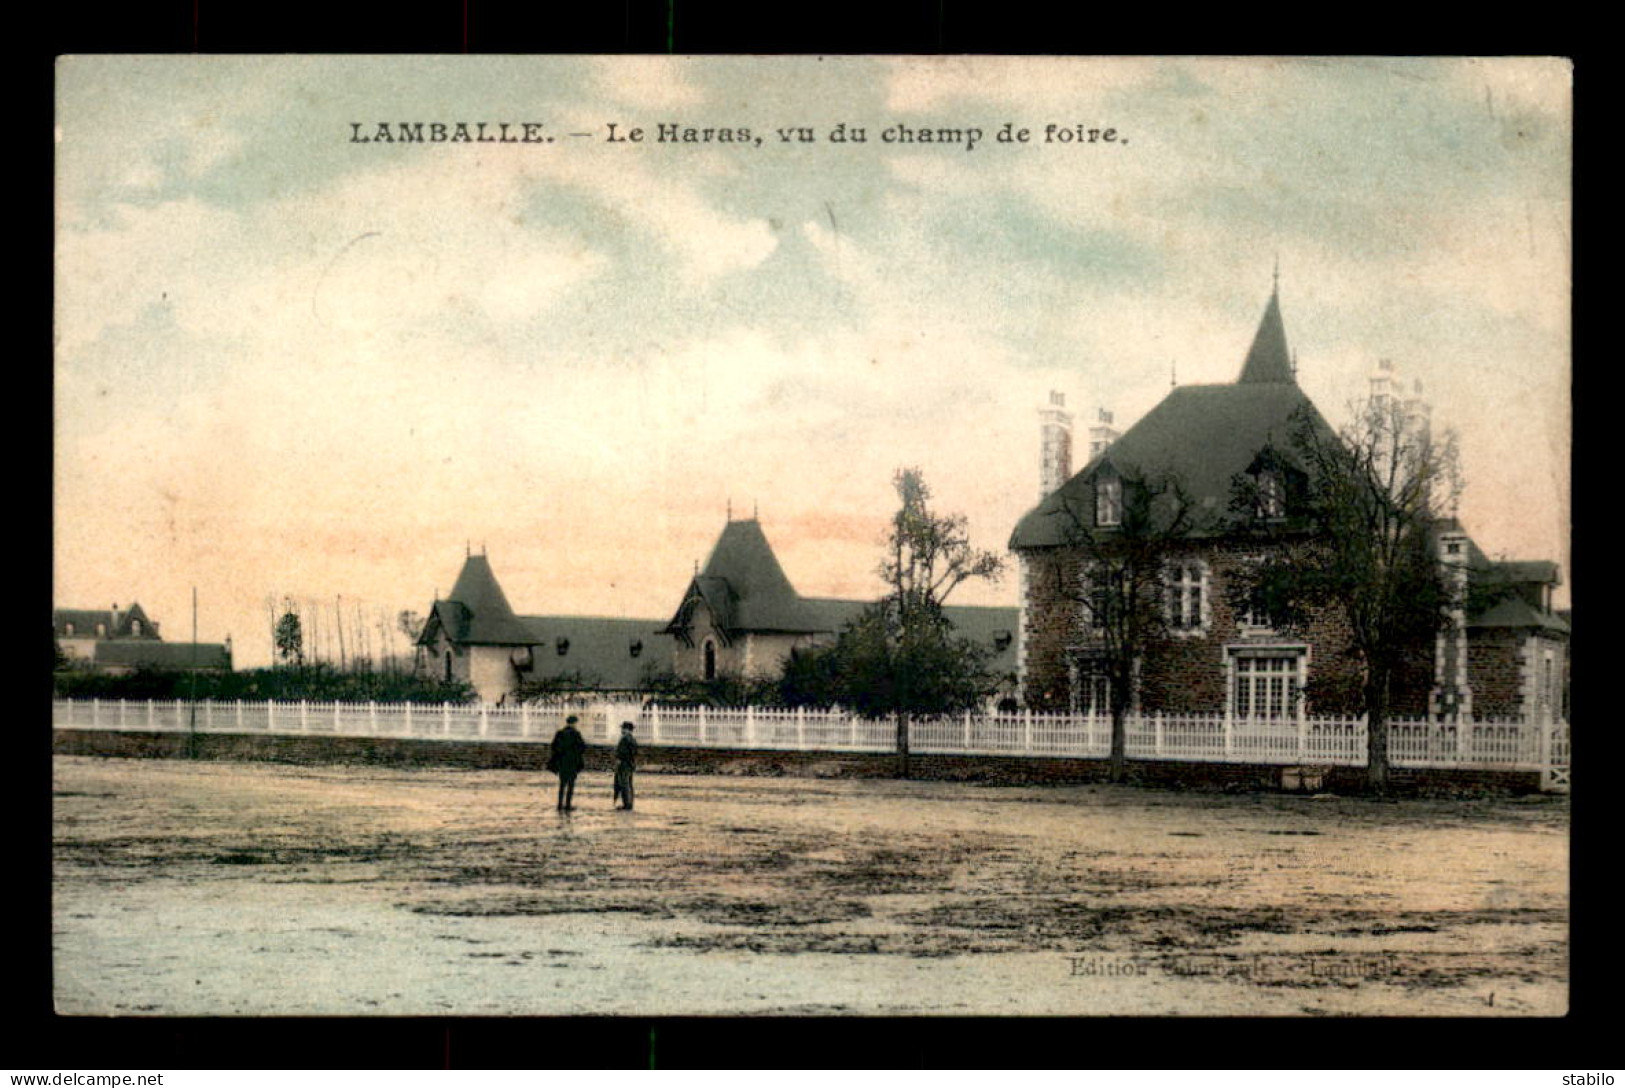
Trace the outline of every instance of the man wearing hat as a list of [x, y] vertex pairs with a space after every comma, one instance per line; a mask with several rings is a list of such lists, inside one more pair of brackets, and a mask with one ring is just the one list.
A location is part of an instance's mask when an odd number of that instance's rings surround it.
[[567, 717], [565, 724], [555, 735], [551, 743], [547, 768], [557, 774], [559, 778], [557, 809], [561, 811], [573, 810], [573, 794], [575, 781], [584, 764], [586, 742], [577, 728], [578, 717], [572, 715]]
[[613, 796], [613, 801], [626, 810], [631, 810], [634, 806], [633, 778], [637, 755], [637, 744], [634, 738], [634, 724], [629, 721], [622, 723], [622, 733], [615, 751], [615, 762]]

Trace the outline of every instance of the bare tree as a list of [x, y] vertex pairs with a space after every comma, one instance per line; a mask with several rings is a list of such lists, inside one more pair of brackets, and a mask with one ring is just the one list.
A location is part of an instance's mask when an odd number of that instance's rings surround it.
[[1094, 504], [1067, 497], [1054, 513], [1061, 520], [1063, 537], [1078, 553], [1081, 567], [1076, 600], [1084, 637], [1104, 675], [1111, 721], [1110, 778], [1117, 783], [1126, 778], [1126, 720], [1133, 703], [1138, 670], [1148, 647], [1168, 635], [1168, 564], [1176, 547], [1189, 538], [1195, 527], [1195, 505], [1178, 478], [1168, 474], [1151, 479], [1128, 469], [1119, 474], [1112, 516], [1102, 517]]
[[[1462, 486], [1455, 435], [1436, 436], [1424, 411], [1390, 397], [1377, 397], [1355, 407], [1354, 423], [1336, 435], [1301, 418], [1293, 433], [1293, 448], [1307, 476], [1299, 524], [1282, 528], [1289, 535], [1242, 588], [1277, 627], [1302, 629], [1316, 612], [1334, 608], [1350, 631], [1350, 654], [1357, 660], [1368, 734], [1367, 781], [1372, 792], [1384, 792], [1389, 777], [1388, 722], [1393, 681], [1408, 664], [1429, 653], [1457, 598], [1456, 584], [1438, 552], [1437, 532], [1453, 514]], [[1256, 503], [1268, 497], [1250, 493], [1257, 481], [1237, 481], [1238, 503]]]
[[942, 609], [949, 595], [969, 580], [996, 581], [1002, 574], [1005, 560], [994, 552], [975, 549], [970, 543], [967, 518], [962, 514], [938, 515], [929, 508], [930, 491], [919, 468], [905, 468], [894, 473], [894, 485], [900, 501], [887, 541], [887, 555], [877, 572], [888, 587], [888, 596], [881, 604], [887, 643], [892, 652], [892, 700], [897, 718], [897, 742], [903, 776], [910, 774], [909, 714], [917, 708], [935, 708], [944, 685], [959, 687], [963, 678], [955, 674], [974, 667], [974, 656], [959, 652]]

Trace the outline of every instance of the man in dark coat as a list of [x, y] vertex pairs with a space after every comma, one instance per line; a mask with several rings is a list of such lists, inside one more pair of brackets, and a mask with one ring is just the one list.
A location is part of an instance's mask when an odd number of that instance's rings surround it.
[[633, 736], [634, 726], [632, 722], [622, 722], [622, 734], [615, 751], [615, 759], [613, 801], [620, 803], [620, 807], [630, 811], [634, 806], [633, 779], [637, 756], [637, 744]]
[[573, 794], [575, 781], [585, 762], [586, 742], [577, 728], [578, 717], [570, 715], [565, 724], [555, 735], [551, 743], [547, 768], [558, 775], [559, 780], [557, 810], [562, 811], [573, 810]]

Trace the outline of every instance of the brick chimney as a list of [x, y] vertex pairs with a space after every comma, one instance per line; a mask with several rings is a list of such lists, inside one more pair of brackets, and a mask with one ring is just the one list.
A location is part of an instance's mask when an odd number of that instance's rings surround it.
[[1042, 440], [1041, 449], [1041, 500], [1054, 492], [1071, 477], [1072, 415], [1065, 411], [1065, 393], [1050, 391], [1048, 405], [1040, 410]]

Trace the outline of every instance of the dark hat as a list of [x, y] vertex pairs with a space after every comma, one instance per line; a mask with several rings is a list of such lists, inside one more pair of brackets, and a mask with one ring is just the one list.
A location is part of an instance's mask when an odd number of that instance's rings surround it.
[[569, 715], [566, 720], [566, 724], [574, 724], [578, 722], [578, 717], [573, 715]]
[[634, 723], [630, 721], [623, 721], [622, 726], [623, 730], [634, 730], [635, 728]]

